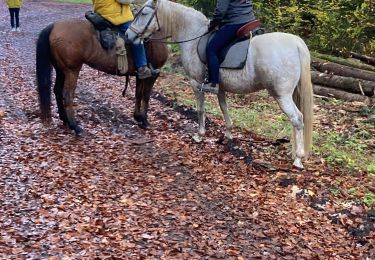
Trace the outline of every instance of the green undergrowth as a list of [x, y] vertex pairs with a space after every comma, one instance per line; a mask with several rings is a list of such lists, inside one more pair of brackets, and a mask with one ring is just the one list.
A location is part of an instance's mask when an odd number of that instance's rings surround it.
[[[344, 208], [346, 208], [351, 205], [361, 203], [371, 208], [375, 207], [375, 195], [373, 192], [369, 191], [365, 188], [360, 186], [352, 187], [347, 189], [343, 188], [341, 183], [338, 183], [336, 187], [330, 189], [331, 196], [335, 199], [334, 200], [335, 204], [340, 205]], [[344, 189], [345, 191], [345, 198], [343, 198], [342, 193]]]
[[[318, 118], [326, 117], [320, 121], [316, 122], [316, 128], [314, 132], [314, 143], [313, 150], [316, 155], [324, 159], [330, 165], [347, 168], [353, 170], [362, 170], [375, 173], [374, 130], [375, 123], [374, 120], [375, 110], [375, 106], [364, 106], [356, 112], [344, 114], [339, 112], [346, 108], [351, 108], [352, 104], [348, 102], [338, 101], [333, 99], [328, 101], [316, 97], [315, 102], [318, 106], [323, 104], [325, 108], [318, 111]], [[327, 124], [327, 119], [329, 120]]]
[[321, 132], [319, 133], [315, 132], [314, 141], [315, 144], [313, 149], [315, 153], [320, 155], [328, 164], [338, 166], [344, 166], [350, 169], [359, 170], [366, 170], [370, 172], [375, 172], [375, 156], [368, 144], [370, 137], [366, 130], [353, 129], [353, 131], [347, 134], [341, 134], [334, 132]]

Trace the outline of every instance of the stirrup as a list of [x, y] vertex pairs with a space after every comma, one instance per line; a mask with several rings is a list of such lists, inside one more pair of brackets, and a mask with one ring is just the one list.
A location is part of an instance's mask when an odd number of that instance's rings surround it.
[[199, 91], [207, 93], [218, 94], [219, 90], [218, 91], [219, 86], [213, 87], [212, 87], [211, 83], [206, 83], [204, 82], [200, 85], [199, 90]]
[[153, 76], [152, 75], [150, 68], [149, 69], [146, 65], [138, 69], [137, 74], [138, 78], [141, 79], [145, 79]]
[[160, 69], [157, 69], [156, 67], [156, 70], [150, 62], [148, 65], [151, 71], [152, 76], [154, 76], [154, 77], [159, 75], [160, 73]]

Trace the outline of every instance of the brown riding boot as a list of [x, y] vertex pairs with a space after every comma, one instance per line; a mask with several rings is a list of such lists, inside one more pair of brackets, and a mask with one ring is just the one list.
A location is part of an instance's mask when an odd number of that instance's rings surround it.
[[137, 72], [139, 80], [140, 79], [145, 79], [153, 76], [150, 68], [147, 67], [149, 66], [142, 66], [144, 67], [140, 67]]

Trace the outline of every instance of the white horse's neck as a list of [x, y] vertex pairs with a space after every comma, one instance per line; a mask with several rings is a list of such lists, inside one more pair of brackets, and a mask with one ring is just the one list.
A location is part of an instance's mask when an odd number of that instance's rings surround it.
[[168, 0], [159, 0], [158, 15], [160, 26], [167, 35], [171, 36], [172, 40], [177, 42], [186, 41], [179, 44], [181, 51], [181, 57], [183, 65], [188, 74], [194, 78], [201, 80], [201, 78], [204, 72], [204, 67], [197, 67], [198, 64], [202, 66], [204, 65], [200, 63], [196, 48], [199, 40], [197, 39], [191, 41], [187, 41], [196, 38], [202, 35], [207, 31], [208, 19], [200, 12], [196, 10]]
[[166, 31], [167, 35], [170, 35], [174, 41], [179, 41], [188, 40], [188, 37], [195, 37], [199, 36], [202, 31], [204, 32], [207, 28], [208, 21], [206, 17], [201, 13], [192, 8], [184, 6], [180, 4], [166, 0], [159, 0], [158, 16], [161, 27]]

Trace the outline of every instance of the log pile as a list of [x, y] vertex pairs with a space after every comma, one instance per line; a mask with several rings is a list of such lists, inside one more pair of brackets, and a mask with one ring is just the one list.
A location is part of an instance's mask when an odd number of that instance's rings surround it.
[[[347, 66], [347, 61], [344, 66], [336, 61], [336, 62], [329, 61], [318, 58], [312, 58], [312, 68], [311, 75], [315, 94], [320, 96], [333, 97], [338, 99], [342, 99], [346, 101], [356, 101], [363, 102], [368, 104], [373, 103], [375, 99], [375, 67], [368, 65], [372, 63], [371, 57], [365, 56], [360, 56], [352, 54], [353, 59], [356, 57], [362, 60], [366, 59], [368, 64], [365, 66], [360, 65], [356, 66], [355, 65]], [[349, 64], [356, 64], [354, 61]], [[371, 67], [373, 67], [374, 71], [373, 72]]]

